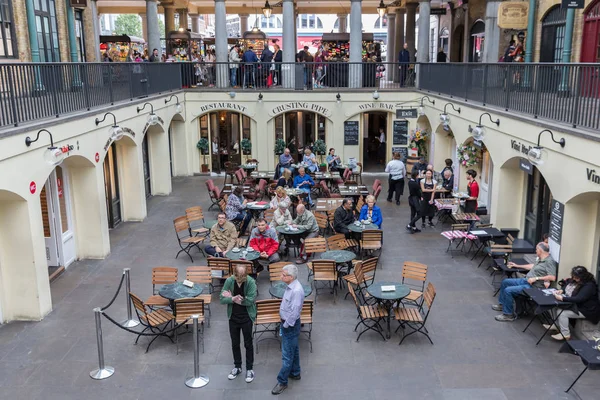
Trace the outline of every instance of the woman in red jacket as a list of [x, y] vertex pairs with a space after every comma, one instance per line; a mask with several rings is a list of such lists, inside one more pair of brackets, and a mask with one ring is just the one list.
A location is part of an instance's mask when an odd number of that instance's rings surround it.
[[478, 203], [477, 202], [479, 194], [479, 186], [476, 180], [477, 172], [470, 168], [467, 172], [467, 182], [468, 180], [467, 191], [468, 197], [465, 202], [465, 213], [475, 213], [478, 207]]

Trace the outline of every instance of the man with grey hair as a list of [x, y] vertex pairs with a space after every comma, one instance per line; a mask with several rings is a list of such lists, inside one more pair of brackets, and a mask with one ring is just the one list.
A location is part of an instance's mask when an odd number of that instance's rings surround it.
[[297, 279], [298, 271], [297, 267], [293, 264], [289, 264], [282, 268], [281, 279], [287, 286], [286, 290], [283, 296], [280, 308], [280, 317], [281, 321], [280, 330], [280, 335], [282, 338], [282, 366], [277, 378], [278, 382], [272, 390], [272, 394], [277, 395], [282, 393], [288, 387], [288, 379], [297, 380], [301, 380], [301, 374], [298, 341], [300, 332], [301, 324], [300, 318], [304, 300], [304, 289]]
[[[492, 305], [492, 309], [496, 311], [500, 311], [504, 312], [494, 318], [498, 321], [514, 321], [516, 318], [514, 314], [514, 300], [515, 296], [522, 293], [524, 289], [533, 287], [544, 288], [544, 282], [548, 282], [552, 283], [556, 280], [557, 268], [556, 262], [550, 257], [548, 244], [541, 242], [536, 245], [536, 252], [537, 258], [534, 264], [521, 265], [518, 267], [530, 270], [524, 278], [519, 278], [503, 279], [499, 293], [499, 304]], [[507, 267], [515, 267], [515, 263], [509, 262]]]
[[[315, 217], [311, 212], [307, 210], [303, 204], [299, 204], [296, 208], [297, 217], [292, 221], [287, 223], [294, 228], [299, 228], [305, 232], [304, 236], [304, 240], [317, 237], [319, 236], [319, 227]], [[299, 257], [296, 261], [299, 264], [307, 262], [307, 256], [304, 252], [303, 246], [302, 246]]]

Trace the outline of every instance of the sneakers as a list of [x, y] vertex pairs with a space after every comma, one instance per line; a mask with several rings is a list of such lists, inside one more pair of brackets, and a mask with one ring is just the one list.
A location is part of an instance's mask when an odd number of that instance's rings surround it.
[[512, 315], [504, 314], [500, 314], [502, 315], [497, 315], [495, 318], [496, 321], [505, 322], [511, 322], [515, 320], [516, 318]]
[[254, 379], [254, 374], [253, 370], [247, 370], [245, 381], [248, 383], [252, 382]]
[[298, 375], [291, 375], [290, 373], [289, 378], [289, 379], [294, 380], [301, 380], [301, 376], [300, 374]]
[[558, 333], [554, 335], [551, 335], [552, 338], [558, 341], [566, 340], [570, 340], [570, 336], [566, 335], [563, 337], [564, 336], [560, 333]]
[[272, 390], [272, 394], [274, 395], [278, 395], [282, 393], [287, 387], [287, 385], [283, 385], [279, 383], [278, 382]]
[[231, 372], [228, 376], [228, 379], [231, 380], [235, 379], [236, 377], [242, 373], [242, 369], [240, 368], [233, 368]]
[[495, 311], [502, 311], [503, 309], [503, 308], [502, 304], [495, 304], [490, 307]]
[[416, 233], [421, 232], [421, 230], [415, 227], [414, 229], [413, 227], [413, 232]]
[[543, 328], [547, 330], [558, 331], [558, 328], [553, 324], [552, 326], [548, 324], [542, 324]]

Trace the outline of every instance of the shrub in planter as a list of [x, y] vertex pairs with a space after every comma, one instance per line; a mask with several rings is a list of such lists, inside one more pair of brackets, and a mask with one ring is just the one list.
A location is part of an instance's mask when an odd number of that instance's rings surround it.
[[277, 139], [275, 143], [274, 152], [276, 155], [280, 155], [283, 154], [286, 146], [285, 141], [282, 139]]
[[241, 148], [244, 155], [248, 155], [251, 154], [252, 144], [250, 140], [246, 138], [243, 138], [241, 142]]

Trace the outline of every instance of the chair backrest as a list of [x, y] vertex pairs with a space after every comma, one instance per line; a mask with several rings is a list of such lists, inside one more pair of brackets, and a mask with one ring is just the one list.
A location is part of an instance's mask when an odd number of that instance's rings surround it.
[[313, 214], [315, 217], [320, 230], [321, 230], [321, 234], [323, 234], [324, 235], [329, 226], [329, 223], [327, 215], [323, 213], [319, 212], [314, 212]]
[[320, 184], [323, 194], [325, 198], [330, 198], [331, 196], [330, 190], [329, 189], [325, 181], [324, 180], [320, 182]]
[[359, 197], [356, 203], [355, 212], [359, 214], [362, 208], [365, 203], [363, 197]]
[[176, 322], [179, 323], [188, 320], [192, 321], [192, 315], [198, 315], [199, 319], [204, 317], [204, 300], [201, 298], [183, 298], [175, 300], [175, 306], [177, 311], [176, 318]]
[[210, 285], [212, 283], [211, 268], [207, 266], [191, 266], [186, 269], [186, 279], [195, 283], [200, 284], [206, 284]]
[[279, 314], [279, 310], [281, 305], [282, 299], [267, 299], [265, 300], [260, 300], [256, 301], [257, 314], [256, 315], [255, 324], [267, 324], [280, 323], [281, 319]]
[[361, 303], [359, 302], [354, 289], [353, 289], [352, 285], [348, 285], [348, 291], [353, 299], [354, 302], [357, 309], [359, 313], [359, 315], [361, 315], [360, 311], [360, 307]]
[[451, 230], [454, 231], [466, 231], [469, 229], [470, 225], [468, 224], [452, 224], [451, 226]]
[[235, 176], [239, 184], [240, 182], [240, 185], [243, 181], [244, 180], [243, 171], [242, 169], [239, 169], [235, 171]]
[[207, 260], [208, 267], [212, 270], [218, 270], [223, 271], [223, 276], [226, 277], [230, 275], [231, 275], [231, 268], [230, 261], [229, 259], [213, 257], [208, 257]]
[[210, 179], [205, 182], [205, 183], [209, 192], [213, 190], [214, 186], [215, 188], [214, 181], [211, 179]]
[[219, 202], [219, 207], [221, 211], [221, 212], [225, 213], [226, 211], [228, 197], [226, 194]]
[[313, 278], [315, 281], [320, 280], [331, 281], [331, 280], [335, 281], [337, 279], [336, 268], [336, 262], [333, 260], [324, 260], [320, 259], [318, 260], [313, 260], [312, 264], [314, 276]]
[[493, 228], [493, 224], [489, 223], [491, 224], [478, 224], [475, 226], [479, 229]]
[[358, 174], [362, 174], [363, 166], [361, 162], [357, 162], [357, 170], [359, 170], [355, 172], [355, 174], [358, 173]]
[[273, 220], [274, 212], [276, 210], [274, 210], [270, 208], [266, 210], [265, 210], [263, 214], [263, 216], [267, 221], [269, 223]]
[[261, 193], [266, 195], [267, 181], [263, 179], [260, 179], [258, 185], [258, 191]]
[[306, 254], [307, 253], [321, 253], [327, 251], [327, 242], [325, 238], [321, 237], [315, 237], [317, 238], [313, 238], [305, 239], [304, 245]]
[[195, 206], [188, 208], [185, 210], [187, 219], [190, 224], [193, 222], [198, 221], [202, 221], [203, 224], [204, 222], [204, 218], [203, 211], [201, 206]]
[[364, 276], [364, 279], [372, 282], [374, 280], [377, 266], [378, 264], [379, 257], [373, 257], [362, 261], [362, 272]]
[[349, 247], [344, 234], [334, 234], [326, 239], [329, 250], [344, 250], [348, 248]]
[[354, 272], [353, 272], [357, 282], [357, 285], [360, 286], [364, 284], [365, 280], [363, 269], [363, 261], [358, 261], [354, 266]]
[[231, 260], [230, 262], [231, 270], [231, 274], [233, 274], [235, 270], [238, 266], [242, 266], [246, 268], [246, 271], [247, 275], [252, 275], [254, 272], [253, 267], [253, 263], [252, 261], [244, 260]]
[[514, 239], [515, 240], [513, 236], [511, 235], [513, 234], [508, 233], [507, 238], [507, 242], [510, 244], [514, 243]]
[[129, 294], [131, 301], [133, 304], [140, 320], [144, 322], [147, 322], [147, 312], [146, 307], [141, 299], [137, 296], [131, 292]]
[[373, 191], [374, 193], [377, 188], [382, 186], [382, 183], [380, 179], [375, 179], [373, 183], [372, 189], [373, 187]]
[[187, 232], [187, 236], [191, 236], [190, 228], [189, 223], [187, 219], [187, 216], [182, 216], [175, 218], [173, 221], [176, 232], [178, 237], [179, 237], [180, 232], [184, 232], [185, 231]]
[[301, 319], [301, 324], [312, 324], [313, 322], [313, 316], [314, 304], [313, 300], [306, 300], [305, 298], [301, 312], [300, 321]]
[[511, 244], [506, 245], [498, 244], [492, 244], [490, 247], [490, 251], [494, 253], [503, 253], [501, 252], [508, 253], [512, 253], [513, 249]]
[[374, 229], [367, 229], [362, 232], [362, 241], [365, 242], [381, 242], [383, 238], [383, 232], [382, 230]]
[[278, 262], [269, 265], [269, 268], [270, 282], [274, 282], [281, 281], [281, 275], [283, 268], [284, 267], [290, 263], [288, 262]]
[[[424, 264], [416, 262], [409, 261], [405, 261], [403, 265], [402, 276], [402, 284], [406, 283], [407, 285], [417, 287], [421, 291], [424, 289], [427, 276], [428, 266]], [[413, 280], [418, 282], [417, 284], [406, 282], [405, 283], [405, 279]]]
[[214, 186], [212, 190], [213, 197], [216, 199], [219, 199], [221, 196], [221, 190], [216, 186]]
[[375, 190], [374, 194], [375, 200], [377, 200], [382, 190], [382, 187], [380, 186]]
[[425, 321], [426, 320], [436, 296], [436, 291], [434, 285], [430, 282], [429, 282], [425, 290], [423, 295], [424, 301], [427, 307], [427, 313], [425, 317]]
[[152, 285], [160, 285], [176, 283], [178, 280], [178, 268], [165, 266], [159, 266], [161, 267], [156, 267], [152, 269]]

